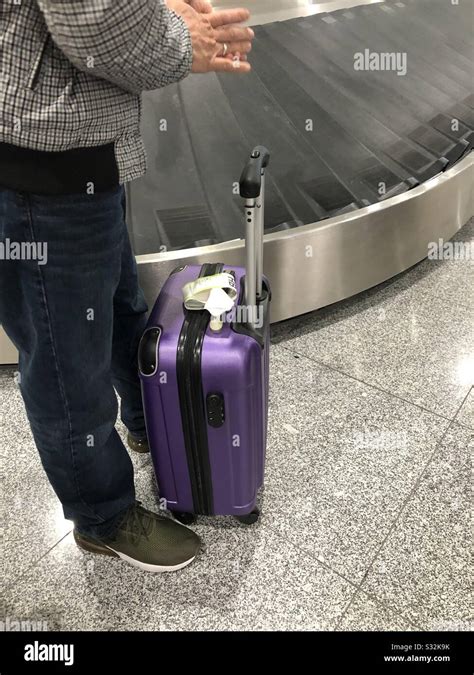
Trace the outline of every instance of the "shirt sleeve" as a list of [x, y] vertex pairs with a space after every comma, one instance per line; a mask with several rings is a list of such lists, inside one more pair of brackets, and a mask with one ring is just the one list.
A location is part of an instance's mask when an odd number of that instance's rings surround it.
[[167, 8], [163, 0], [37, 0], [53, 40], [69, 60], [80, 70], [109, 81], [133, 93], [159, 88], [180, 80], [189, 74], [192, 66], [193, 54], [191, 36], [188, 28], [182, 17]]

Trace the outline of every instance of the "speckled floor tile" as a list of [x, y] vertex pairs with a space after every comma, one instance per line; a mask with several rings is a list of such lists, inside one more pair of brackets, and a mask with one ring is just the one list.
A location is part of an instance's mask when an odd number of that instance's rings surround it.
[[396, 526], [383, 547], [365, 581], [362, 588], [393, 608], [398, 613], [427, 630], [473, 630], [469, 623], [472, 616], [470, 604], [470, 590], [472, 583], [472, 570], [470, 563], [471, 532], [470, 527], [471, 458], [474, 447], [474, 432], [453, 423], [415, 492], [406, 506]]
[[77, 549], [70, 535], [11, 589], [5, 597], [7, 615], [48, 620], [54, 628], [65, 630], [106, 629], [143, 630], [199, 630], [334, 629], [355, 589], [340, 577], [261, 525], [249, 529], [239, 526], [230, 529], [201, 525], [197, 529], [203, 538], [205, 549], [192, 565], [177, 573], [157, 575], [143, 573], [117, 560], [84, 553]]
[[307, 315], [296, 322], [295, 328], [276, 338], [286, 347], [344, 372], [363, 381], [370, 383], [436, 413], [453, 418], [473, 383], [474, 375], [474, 305], [463, 305], [449, 301], [430, 284], [426, 287], [413, 282], [387, 284], [383, 289], [355, 298], [348, 302]]
[[3, 572], [3, 581], [4, 588], [13, 583], [17, 577], [40, 558], [66, 534], [73, 528], [72, 523], [64, 519], [62, 508], [47, 479], [38, 458], [37, 461], [32, 460], [29, 466], [17, 472], [10, 467], [2, 474], [2, 522], [3, 540], [2, 544]]
[[439, 298], [445, 306], [451, 304], [463, 307], [469, 313], [474, 307], [474, 260], [450, 261], [425, 260], [410, 270], [398, 280], [394, 284], [392, 288], [393, 292], [403, 288], [410, 288], [418, 295], [423, 296], [421, 302], [426, 303], [430, 297]]
[[443, 419], [302, 357], [298, 358], [280, 346], [274, 346], [272, 352], [270, 427], [263, 515], [264, 520], [296, 544], [354, 582], [360, 582], [367, 567], [449, 423]]
[[[66, 534], [71, 531], [73, 524], [64, 518], [62, 507], [50, 485], [41, 464], [29, 427], [21, 397], [13, 379], [13, 369], [0, 369], [0, 447], [2, 452], [0, 456], [2, 500], [2, 531], [3, 583], [5, 587], [13, 583], [17, 577], [37, 561]], [[132, 459], [137, 477], [152, 462], [148, 454], [144, 456], [133, 454]], [[126, 432], [122, 424], [117, 424], [121, 437], [125, 440]]]
[[37, 453], [27, 419], [21, 394], [15, 380], [16, 369], [1, 367], [0, 372], [0, 457], [6, 461], [3, 467], [14, 466], [16, 471], [20, 471], [26, 468], [37, 459]]
[[338, 631], [365, 631], [369, 632], [402, 631], [410, 631], [417, 630], [417, 627], [411, 624], [391, 609], [371, 598], [367, 594], [362, 591], [358, 591], [344, 615], [338, 626]]
[[472, 388], [469, 393], [460, 410], [456, 418], [456, 422], [472, 429], [474, 429], [474, 388]]
[[0, 429], [2, 512], [2, 534], [3, 586], [8, 587], [16, 578], [50, 549], [64, 535], [71, 530], [72, 524], [64, 519], [62, 509], [44, 474], [27, 420], [21, 396], [14, 379], [14, 368], [0, 368]]

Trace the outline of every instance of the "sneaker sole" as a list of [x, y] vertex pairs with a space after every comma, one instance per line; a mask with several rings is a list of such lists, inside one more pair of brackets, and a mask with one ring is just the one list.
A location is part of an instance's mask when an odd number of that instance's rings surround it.
[[113, 549], [108, 549], [121, 559], [133, 566], [143, 571], [154, 573], [168, 572], [179, 571], [193, 562], [196, 556], [194, 556], [188, 560], [173, 566], [159, 566], [141, 562]]
[[195, 560], [196, 555], [185, 561], [176, 565], [170, 566], [160, 566], [142, 562], [132, 558], [121, 552], [115, 550], [103, 544], [97, 544], [89, 540], [86, 540], [74, 531], [72, 532], [76, 543], [81, 549], [91, 553], [113, 557], [117, 557], [123, 560], [129, 564], [143, 571], [155, 573], [179, 571], [190, 564]]

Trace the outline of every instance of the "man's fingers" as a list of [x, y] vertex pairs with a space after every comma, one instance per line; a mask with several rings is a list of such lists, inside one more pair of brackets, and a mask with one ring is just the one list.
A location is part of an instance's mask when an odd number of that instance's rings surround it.
[[208, 18], [213, 28], [215, 28], [229, 24], [240, 23], [246, 21], [250, 18], [250, 13], [247, 9], [241, 8], [236, 9], [222, 10], [217, 10], [210, 14]]
[[231, 42], [248, 41], [254, 39], [254, 33], [251, 28], [235, 25], [231, 25], [223, 27], [214, 30], [215, 39], [219, 42], [225, 42], [229, 43]]
[[230, 60], [229, 58], [217, 57], [212, 61], [212, 70], [216, 71], [242, 73], [250, 72], [251, 68], [250, 64], [246, 61], [240, 60]]
[[[250, 52], [252, 48], [251, 42], [228, 42], [230, 43], [225, 43], [227, 46], [226, 54], [234, 54], [238, 52], [245, 54]], [[222, 45], [222, 49], [219, 52], [219, 56], [224, 56], [223, 49], [224, 45]]]

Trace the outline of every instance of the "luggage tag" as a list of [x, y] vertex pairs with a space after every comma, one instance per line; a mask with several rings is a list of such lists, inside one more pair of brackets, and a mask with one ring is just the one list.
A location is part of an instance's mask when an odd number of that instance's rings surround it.
[[197, 311], [204, 309], [208, 311], [211, 316], [210, 327], [213, 331], [221, 331], [223, 324], [222, 316], [233, 308], [237, 295], [235, 280], [232, 274], [225, 273], [200, 278], [183, 286], [183, 296], [186, 309]]

